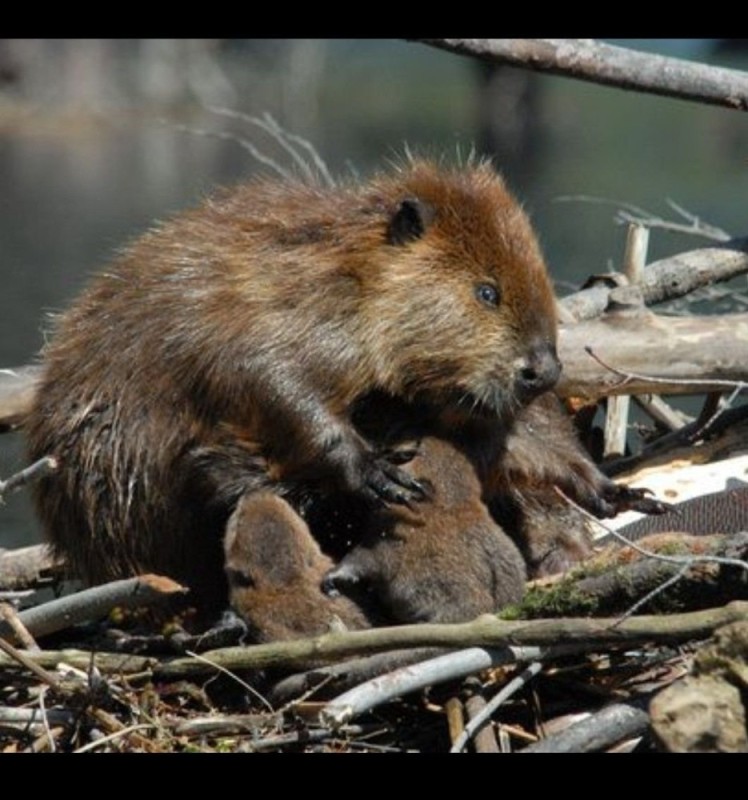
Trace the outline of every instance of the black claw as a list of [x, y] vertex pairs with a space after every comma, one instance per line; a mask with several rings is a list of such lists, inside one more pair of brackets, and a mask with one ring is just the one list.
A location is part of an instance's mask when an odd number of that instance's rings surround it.
[[372, 464], [364, 493], [369, 499], [373, 495], [378, 501], [411, 507], [411, 503], [423, 500], [428, 496], [423, 485], [407, 473], [387, 460], [380, 459]]
[[618, 512], [630, 510], [648, 514], [661, 514], [674, 509], [673, 505], [655, 498], [651, 496], [653, 492], [646, 488], [638, 488], [620, 487], [616, 497], [612, 498], [616, 506]]
[[340, 592], [336, 584], [334, 572], [331, 572], [324, 576], [321, 585], [321, 591], [327, 596], [331, 598], [340, 597]]
[[419, 451], [416, 447], [411, 448], [402, 448], [395, 450], [389, 450], [384, 453], [384, 455], [391, 464], [398, 465], [406, 464], [413, 460], [417, 456]]
[[346, 589], [350, 589], [356, 586], [360, 581], [361, 577], [356, 570], [352, 569], [347, 565], [343, 564], [336, 567], [328, 572], [323, 578], [320, 586], [323, 593], [331, 598], [339, 597], [346, 593]]
[[631, 509], [642, 513], [659, 515], [673, 510], [677, 511], [677, 507], [672, 504], [652, 498], [643, 497], [631, 503]]

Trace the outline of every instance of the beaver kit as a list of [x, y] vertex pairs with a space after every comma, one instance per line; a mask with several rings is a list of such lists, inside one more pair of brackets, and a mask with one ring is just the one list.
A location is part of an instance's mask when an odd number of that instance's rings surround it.
[[[547, 465], [533, 425], [516, 426], [523, 413], [552, 425], [557, 411], [534, 405], [557, 381], [555, 298], [542, 256], [527, 218], [489, 164], [450, 167], [416, 160], [366, 182], [328, 186], [257, 178], [159, 226], [126, 248], [59, 319], [43, 355], [44, 376], [27, 427], [31, 458], [57, 455], [60, 471], [39, 481], [34, 497], [48, 537], [74, 574], [91, 584], [148, 571], [166, 574], [190, 586], [194, 603], [211, 614], [228, 603], [224, 541], [227, 523], [240, 500], [268, 490], [303, 513], [313, 497], [351, 496], [363, 511], [385, 505], [419, 506], [427, 488], [353, 418], [363, 403], [363, 422], [395, 407], [464, 454], [477, 474], [485, 501], [512, 537], [531, 537], [533, 526], [517, 519], [518, 495], [543, 495], [557, 481], [584, 506], [605, 514], [636, 502], [638, 496], [609, 482], [581, 452], [570, 431], [560, 435]], [[277, 548], [301, 546], [284, 535]], [[469, 523], [454, 536], [468, 536]], [[533, 548], [518, 541], [523, 554]]]
[[395, 622], [447, 622], [468, 620], [521, 600], [526, 576], [525, 564], [517, 547], [491, 516], [481, 497], [481, 487], [474, 467], [461, 452], [444, 440], [428, 436], [419, 442], [416, 454], [407, 467], [426, 489], [427, 499], [413, 508], [397, 506], [368, 515], [360, 540], [325, 577], [325, 588], [355, 594], [368, 588], [382, 605], [386, 618]]

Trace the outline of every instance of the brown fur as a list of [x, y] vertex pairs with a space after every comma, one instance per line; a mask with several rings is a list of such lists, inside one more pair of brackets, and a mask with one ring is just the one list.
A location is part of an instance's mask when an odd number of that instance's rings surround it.
[[454, 622], [472, 619], [482, 613], [490, 613], [521, 599], [526, 575], [525, 564], [515, 544], [495, 522], [481, 499], [482, 488], [473, 466], [459, 450], [442, 440], [427, 436], [418, 446], [418, 452], [407, 468], [428, 489], [428, 499], [410, 509], [398, 507], [370, 515], [362, 540], [327, 577], [326, 585], [348, 591], [369, 588], [391, 622], [403, 623], [422, 622]]
[[401, 503], [419, 498], [421, 488], [358, 434], [349, 417], [357, 399], [373, 391], [454, 414], [454, 429], [493, 432], [476, 457], [483, 480], [500, 455], [502, 438], [518, 408], [556, 382], [554, 296], [530, 223], [488, 165], [449, 169], [418, 162], [360, 185], [328, 188], [259, 180], [227, 193], [145, 235], [94, 281], [57, 325], [56, 335], [44, 353], [45, 373], [28, 426], [31, 456], [56, 453], [63, 467], [37, 486], [37, 504], [52, 544], [87, 582], [97, 582], [141, 571], [162, 571], [193, 586], [203, 598], [224, 599], [221, 539], [226, 520], [239, 497], [268, 485], [287, 486], [319, 481], [361, 497]]
[[618, 485], [602, 473], [579, 442], [570, 417], [553, 392], [546, 392], [520, 410], [506, 439], [504, 452], [487, 479], [486, 495], [493, 514], [499, 523], [512, 533], [527, 563], [529, 577], [535, 578], [563, 571], [591, 554], [591, 531], [586, 517], [558, 493], [557, 489], [587, 511], [599, 517], [611, 517], [630, 508], [659, 515], [669, 507], [647, 495], [646, 490]]
[[230, 605], [248, 624], [250, 640], [260, 643], [322, 634], [337, 629], [357, 629], [368, 627], [367, 619], [353, 602], [344, 597], [329, 597], [320, 590], [323, 578], [333, 566], [333, 561], [324, 555], [303, 521], [286, 501], [267, 491], [261, 491], [243, 497], [229, 519], [224, 546]]
[[[630, 507], [650, 512], [662, 510], [662, 504], [644, 496], [642, 490], [618, 486], [600, 471], [578, 441], [569, 416], [553, 392], [547, 392], [518, 409], [514, 418], [503, 425], [480, 418], [465, 421], [452, 409], [433, 408], [427, 405], [404, 404], [387, 397], [371, 396], [359, 405], [353, 418], [371, 441], [387, 443], [409, 436], [438, 436], [457, 450], [457, 458], [467, 458], [479, 474], [483, 498], [496, 522], [516, 543], [526, 561], [529, 578], [535, 578], [562, 571], [591, 553], [589, 524], [583, 513], [569, 505], [556, 488], [596, 516], [611, 516]], [[313, 531], [338, 558], [343, 556], [356, 540], [350, 534], [367, 514], [364, 507], [336, 497], [307, 512]], [[438, 528], [440, 511], [424, 524]], [[421, 511], [425, 519], [432, 513], [425, 504]]]

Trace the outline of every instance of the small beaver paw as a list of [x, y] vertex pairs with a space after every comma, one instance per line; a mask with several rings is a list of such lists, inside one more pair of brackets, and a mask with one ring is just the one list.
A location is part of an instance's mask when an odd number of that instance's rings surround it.
[[346, 587], [350, 588], [356, 585], [360, 579], [360, 575], [355, 571], [344, 564], [341, 564], [327, 572], [322, 580], [321, 587], [322, 592], [327, 596], [331, 598], [341, 597], [341, 593], [345, 593]]
[[370, 501], [380, 504], [383, 502], [409, 506], [414, 502], [422, 501], [427, 497], [427, 493], [423, 485], [417, 480], [384, 457], [379, 457], [369, 462], [364, 470], [363, 493]]
[[615, 488], [609, 499], [614, 509], [614, 514], [630, 510], [648, 514], [661, 514], [673, 509], [673, 505], [654, 498], [650, 489], [628, 487], [623, 485], [613, 484]]
[[635, 488], [616, 483], [607, 478], [596, 483], [579, 480], [574, 481], [568, 486], [559, 487], [564, 493], [590, 513], [600, 518], [611, 518], [626, 511], [635, 511], [647, 514], [661, 514], [673, 509], [672, 504], [653, 498], [651, 490], [644, 488]]

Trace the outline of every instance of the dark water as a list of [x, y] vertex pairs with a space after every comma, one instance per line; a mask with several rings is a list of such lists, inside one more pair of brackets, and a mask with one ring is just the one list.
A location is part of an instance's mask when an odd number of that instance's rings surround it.
[[[217, 185], [236, 182], [255, 169], [256, 163], [237, 143], [186, 132], [179, 126], [236, 131], [236, 124], [189, 104], [179, 108], [118, 108], [96, 113], [0, 104], [0, 368], [32, 362], [43, 341], [46, 316], [69, 303], [90, 273], [102, 267], [117, 249], [157, 220], [199, 201]], [[545, 77], [541, 79], [540, 149], [530, 169], [514, 163], [515, 188], [533, 216], [555, 278], [564, 287], [619, 263], [626, 231], [613, 223], [610, 205], [557, 201], [561, 195], [589, 195], [628, 202], [670, 216], [665, 200], [669, 196], [693, 212], [736, 234], [745, 234], [745, 198], [748, 192], [748, 117], [734, 112]], [[308, 106], [287, 102], [295, 82], [287, 80], [285, 94], [269, 89], [267, 73], [244, 77], [234, 105], [257, 115], [268, 109], [293, 129], [312, 139], [335, 171], [347, 170], [351, 161], [363, 174], [408, 145], [442, 151], [466, 150], [475, 138], [477, 112], [473, 70], [468, 61], [414, 43], [336, 43], [324, 51], [315, 95], [301, 92]], [[38, 535], [23, 492], [0, 507], [0, 545], [13, 546], [34, 541]], [[0, 437], [0, 478], [24, 466], [21, 435]], [[697, 246], [700, 241], [654, 232], [651, 237], [653, 258]], [[242, 135], [262, 141], [257, 129], [244, 127]], [[233, 53], [232, 69], [242, 70], [242, 54]]]

